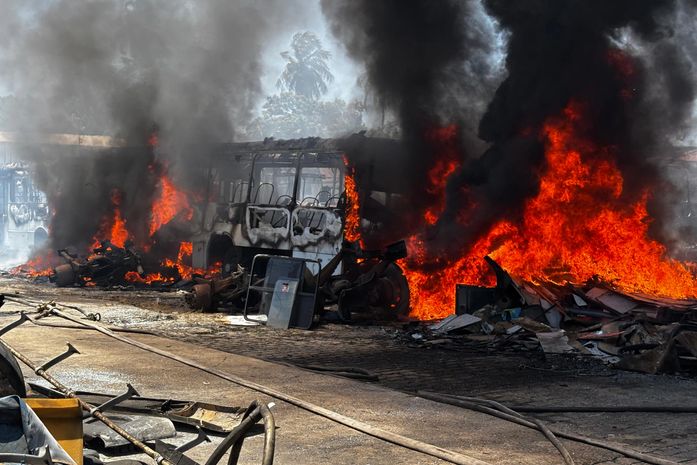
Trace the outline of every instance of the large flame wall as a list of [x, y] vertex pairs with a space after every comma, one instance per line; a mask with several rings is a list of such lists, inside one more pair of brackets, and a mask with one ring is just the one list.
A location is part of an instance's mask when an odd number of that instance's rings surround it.
[[[651, 221], [646, 204], [652, 192], [644, 191], [638, 200], [630, 201], [623, 198], [623, 177], [615, 163], [612, 147], [600, 147], [580, 136], [577, 130], [585, 123], [583, 104], [571, 103], [560, 116], [548, 119], [539, 136], [545, 144], [545, 164], [542, 170], [538, 194], [526, 202], [521, 222], [499, 221], [460, 257], [431, 256], [426, 239], [419, 235], [409, 238], [410, 256], [402, 265], [410, 282], [412, 315], [423, 320], [446, 316], [455, 310], [455, 284], [491, 285], [495, 282], [482, 257], [488, 254], [514, 276], [533, 281], [584, 282], [593, 277], [598, 277], [624, 290], [677, 298], [697, 297], [697, 282], [686, 264], [668, 257], [665, 246], [649, 237], [648, 230]], [[424, 222], [433, 224], [433, 209], [425, 212]], [[432, 177], [434, 186], [445, 188], [439, 177]]]

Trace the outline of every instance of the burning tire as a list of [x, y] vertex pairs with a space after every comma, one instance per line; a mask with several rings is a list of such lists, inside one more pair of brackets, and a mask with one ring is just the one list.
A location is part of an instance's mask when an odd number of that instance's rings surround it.
[[70, 264], [64, 264], [58, 266], [54, 268], [53, 280], [58, 287], [63, 287], [70, 286], [74, 285], [75, 281], [75, 274], [73, 269]]

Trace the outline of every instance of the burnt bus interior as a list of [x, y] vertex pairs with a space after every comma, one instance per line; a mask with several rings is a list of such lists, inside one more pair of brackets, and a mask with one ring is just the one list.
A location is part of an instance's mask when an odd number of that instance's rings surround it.
[[352, 166], [345, 156], [348, 139], [310, 139], [224, 144], [212, 154], [207, 168], [209, 203], [203, 216], [202, 230], [194, 239], [194, 267], [207, 268], [221, 262], [225, 274], [234, 271], [238, 264], [248, 268], [254, 256], [260, 252], [318, 260], [324, 265], [341, 250], [346, 202], [345, 191], [345, 177], [349, 169], [360, 185], [361, 225], [365, 232], [377, 231], [380, 227], [380, 219], [396, 206], [401, 196], [386, 180], [390, 175], [376, 168], [376, 164], [363, 159], [359, 166]]
[[[209, 169], [209, 204], [204, 217], [204, 235], [209, 233], [205, 262], [206, 267], [222, 262], [225, 272], [233, 271], [238, 264], [249, 267], [255, 254], [262, 253], [328, 260], [337, 253], [341, 245], [341, 234], [345, 167], [341, 153], [334, 150], [321, 152], [289, 149], [283, 150], [250, 150], [249, 144], [230, 144], [212, 157]], [[201, 265], [195, 253], [200, 249], [195, 246], [194, 255], [195, 266]], [[205, 241], [195, 240], [196, 245]]]

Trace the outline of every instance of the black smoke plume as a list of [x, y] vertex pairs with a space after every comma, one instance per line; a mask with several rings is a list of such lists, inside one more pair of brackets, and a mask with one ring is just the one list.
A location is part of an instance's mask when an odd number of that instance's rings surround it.
[[[482, 98], [490, 96], [486, 82], [495, 81], [495, 75], [472, 72], [472, 62], [487, 63], [476, 59], [493, 51], [478, 30], [477, 1], [443, 2], [415, 1], [384, 2], [323, 0], [324, 11], [332, 19], [335, 31], [355, 58], [365, 63], [371, 84], [399, 116], [405, 146], [402, 161], [409, 169], [408, 185], [413, 198], [433, 201], [424, 191], [424, 175], [441, 154], [423, 137], [429, 125], [456, 123], [461, 129], [459, 158], [463, 166], [448, 183], [446, 209], [432, 233], [429, 246], [435, 257], [464, 251], [497, 221], [519, 219], [524, 201], [537, 193], [544, 162], [544, 146], [538, 135], [546, 119], [559, 115], [574, 100], [586, 105], [588, 121], [584, 136], [602, 146], [614, 147], [625, 181], [623, 195], [628, 202], [648, 188], [656, 194], [649, 206], [652, 216], [659, 219], [667, 213], [666, 205], [675, 201], [675, 190], [660, 169], [670, 154], [669, 140], [686, 129], [695, 92], [691, 58], [677, 38], [681, 29], [678, 13], [687, 18], [695, 3], [672, 0], [484, 0], [480, 2], [506, 35], [505, 77], [483, 112], [478, 112]], [[479, 142], [487, 147], [481, 156], [474, 138], [467, 137], [476, 118], [481, 116], [477, 131]], [[670, 222], [657, 221], [651, 233], [665, 240], [667, 236], [660, 226]], [[466, 226], [455, 220], [465, 214], [468, 219]], [[445, 98], [456, 94], [462, 98]]]
[[[403, 193], [407, 194], [407, 207], [400, 211], [398, 224], [387, 224], [387, 230], [398, 227], [403, 234], [405, 226], [415, 226], [420, 223], [422, 210], [435, 199], [425, 191], [427, 184], [425, 174], [440, 154], [429, 141], [429, 133], [444, 125], [459, 124], [461, 141], [471, 142], [476, 128], [476, 116], [491, 92], [491, 84], [486, 85], [486, 79], [495, 75], [490, 57], [494, 50], [481, 24], [469, 20], [473, 8], [466, 2], [451, 0], [434, 2], [426, 0], [409, 1], [393, 0], [378, 1], [364, 0], [321, 0], [323, 11], [329, 20], [334, 34], [342, 40], [352, 57], [364, 63], [369, 83], [381, 103], [395, 114], [401, 126], [401, 158], [394, 163], [388, 162], [392, 177], [401, 181]], [[359, 165], [365, 155], [358, 146], [348, 150], [348, 156]]]
[[[456, 212], [462, 200], [458, 186], [467, 185], [479, 208], [471, 213], [472, 225], [464, 241], [475, 239], [501, 218], [516, 219], [522, 201], [536, 193], [539, 184], [538, 173], [544, 157], [544, 148], [537, 137], [545, 119], [558, 115], [572, 101], [581, 102], [586, 109], [588, 122], [585, 137], [602, 146], [615, 147], [617, 156], [616, 161], [625, 178], [624, 195], [630, 201], [647, 187], [663, 185], [655, 158], [668, 147], [667, 138], [685, 118], [694, 98], [694, 88], [684, 57], [677, 52], [671, 27], [676, 4], [673, 0], [615, 1], [523, 1], [514, 3], [495, 0], [484, 0], [486, 8], [510, 34], [507, 49], [506, 67], [508, 75], [497, 91], [480, 123], [478, 136], [492, 146], [479, 160], [464, 169], [451, 185], [448, 212]], [[627, 30], [636, 36], [636, 41], [651, 49], [643, 60], [618, 46], [613, 39]], [[654, 92], [652, 84], [658, 81], [665, 84], [659, 92]], [[664, 62], [650, 70], [652, 60]], [[448, 222], [452, 214], [443, 219]]]

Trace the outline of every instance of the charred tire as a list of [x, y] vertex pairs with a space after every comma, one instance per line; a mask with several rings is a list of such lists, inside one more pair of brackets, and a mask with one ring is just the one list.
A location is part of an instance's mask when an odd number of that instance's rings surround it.
[[408, 282], [401, 268], [396, 263], [391, 263], [386, 269], [382, 278], [383, 297], [396, 316], [407, 316], [410, 309], [410, 295]]
[[17, 395], [20, 397], [26, 397], [26, 387], [22, 373], [14, 356], [6, 347], [0, 344], [0, 396]]
[[71, 286], [75, 284], [75, 274], [73, 269], [70, 264], [64, 264], [58, 266], [54, 268], [54, 282], [58, 287], [62, 287]]

